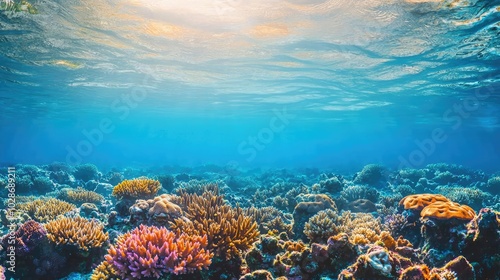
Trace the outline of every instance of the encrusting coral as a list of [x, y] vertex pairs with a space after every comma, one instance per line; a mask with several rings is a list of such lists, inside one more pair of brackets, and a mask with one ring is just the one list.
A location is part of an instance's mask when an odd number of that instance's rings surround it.
[[53, 198], [47, 199], [38, 199], [30, 202], [24, 203], [18, 205], [18, 209], [21, 210], [26, 211], [30, 217], [39, 222], [46, 222], [57, 218], [57, 216], [62, 215], [75, 209], [77, 207], [73, 204], [71, 204], [61, 200]]
[[116, 244], [110, 247], [105, 258], [120, 278], [124, 280], [133, 279], [158, 279], [167, 274], [181, 274], [193, 272], [197, 270], [206, 269], [210, 266], [213, 255], [206, 248], [208, 244], [207, 236], [191, 235], [185, 233], [177, 234], [163, 227], [147, 226], [141, 225], [141, 226], [118, 237]]
[[96, 220], [89, 220], [79, 217], [70, 218], [66, 217], [51, 221], [45, 225], [48, 239], [57, 244], [75, 245], [81, 250], [88, 251], [89, 249], [101, 247], [109, 238], [108, 233], [104, 233], [103, 229], [103, 225]]
[[213, 192], [206, 192], [201, 195], [183, 193], [180, 197], [172, 200], [183, 208], [186, 218], [178, 218], [171, 224], [171, 228], [179, 233], [183, 232], [192, 235], [206, 235], [208, 239], [208, 249], [214, 252], [217, 256], [221, 256], [229, 259], [240, 255], [241, 251], [248, 250], [257, 239], [259, 235], [257, 223], [250, 217], [244, 214], [244, 211], [238, 207], [233, 208], [225, 203], [222, 196], [214, 194]]
[[112, 195], [119, 198], [133, 198], [137, 199], [141, 198], [141, 199], [153, 197], [160, 190], [161, 186], [159, 181], [150, 179], [143, 177], [131, 180], [125, 180], [117, 185], [113, 188]]

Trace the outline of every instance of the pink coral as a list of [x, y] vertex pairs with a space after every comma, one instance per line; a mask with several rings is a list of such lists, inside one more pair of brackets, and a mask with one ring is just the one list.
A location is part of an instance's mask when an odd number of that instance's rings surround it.
[[207, 242], [207, 236], [188, 235], [183, 233], [178, 235], [170, 231], [163, 227], [147, 226], [141, 225], [141, 226], [119, 237], [116, 245], [109, 248], [108, 253], [105, 257], [122, 279], [159, 278], [168, 273], [179, 274], [193, 272], [196, 270], [206, 268], [210, 265], [213, 254], [206, 250]]

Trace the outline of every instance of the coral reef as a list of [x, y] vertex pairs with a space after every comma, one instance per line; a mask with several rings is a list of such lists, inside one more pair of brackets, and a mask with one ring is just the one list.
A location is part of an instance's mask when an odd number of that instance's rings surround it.
[[18, 205], [18, 209], [24, 211], [33, 219], [39, 222], [46, 222], [55, 219], [60, 215], [62, 215], [75, 209], [76, 207], [75, 205], [53, 198], [49, 198], [47, 199], [39, 199], [29, 202], [23, 203]]
[[45, 226], [47, 232], [47, 236], [49, 240], [59, 245], [71, 245], [76, 246], [81, 250], [87, 251], [93, 248], [100, 248], [109, 238], [108, 233], [104, 233], [102, 224], [95, 220], [90, 220], [90, 221], [80, 217], [70, 218], [65, 217], [48, 222]]
[[[140, 227], [126, 233], [118, 238], [117, 242], [108, 249], [108, 253], [105, 257], [106, 261], [110, 264], [114, 270], [121, 279], [138, 279], [147, 278], [158, 279], [163, 276], [170, 273], [175, 274], [191, 273], [196, 270], [207, 269], [210, 265], [213, 254], [206, 250], [208, 243], [207, 236], [189, 235], [184, 233], [180, 234], [176, 234], [163, 227], [159, 228], [154, 226], [149, 227], [141, 225]], [[109, 272], [112, 270], [105, 270]]]
[[330, 209], [337, 211], [337, 208], [335, 203], [331, 198], [324, 194], [301, 194], [296, 197], [297, 201], [299, 202], [296, 206], [293, 212], [293, 228], [292, 228], [295, 238], [301, 238], [305, 239], [306, 237], [303, 232], [305, 224], [311, 217], [320, 211]]

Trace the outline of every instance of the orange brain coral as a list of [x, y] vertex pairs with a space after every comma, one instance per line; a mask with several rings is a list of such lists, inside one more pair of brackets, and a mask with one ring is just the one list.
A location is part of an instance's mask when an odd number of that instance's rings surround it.
[[400, 206], [404, 206], [404, 209], [421, 210], [425, 207], [436, 202], [449, 202], [449, 201], [445, 196], [437, 194], [417, 194], [413, 195], [409, 195], [403, 198], [399, 203]]
[[457, 203], [451, 202], [450, 201], [444, 202], [439, 201], [431, 204], [425, 207], [421, 212], [421, 217], [425, 218], [448, 219], [457, 218], [455, 219], [471, 220], [475, 217], [476, 213], [472, 208], [466, 205], [461, 205]]

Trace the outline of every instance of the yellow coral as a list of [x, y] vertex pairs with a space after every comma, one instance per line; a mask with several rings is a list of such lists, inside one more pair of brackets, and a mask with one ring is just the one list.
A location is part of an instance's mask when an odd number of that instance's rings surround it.
[[112, 195], [121, 198], [138, 198], [151, 197], [155, 195], [160, 190], [161, 186], [160, 181], [150, 179], [143, 177], [135, 179], [131, 180], [125, 180], [113, 188]]
[[342, 214], [341, 219], [341, 225], [339, 225], [339, 232], [343, 232], [348, 234], [350, 242], [357, 245], [373, 243], [379, 240], [380, 238], [379, 234], [381, 233], [381, 223], [379, 218], [375, 219], [372, 214], [362, 213], [357, 213], [354, 217], [350, 211], [347, 211]]
[[208, 249], [215, 252], [217, 255], [226, 257], [228, 259], [240, 255], [240, 251], [247, 250], [257, 239], [259, 235], [257, 224], [251, 217], [245, 215], [242, 209], [238, 207], [234, 208], [225, 203], [222, 196], [214, 194], [213, 192], [206, 192], [201, 195], [184, 193], [176, 199], [172, 197], [172, 201], [181, 206], [186, 214], [187, 219], [183, 218], [178, 218], [172, 223], [171, 228], [179, 233], [183, 232], [191, 235], [208, 236]]
[[72, 189], [68, 190], [61, 195], [61, 198], [68, 201], [79, 205], [85, 203], [92, 203], [97, 204], [101, 203], [104, 199], [105, 198], [101, 195], [93, 191], [89, 191], [80, 187], [76, 189]]
[[310, 218], [308, 222], [305, 223], [304, 230], [304, 234], [309, 238], [310, 242], [321, 243], [325, 243], [331, 235], [333, 236], [339, 233], [339, 229], [337, 225], [340, 219], [336, 212], [330, 209], [326, 209], [319, 212]]
[[118, 278], [116, 272], [112, 266], [106, 261], [102, 261], [93, 271], [92, 275], [90, 276], [90, 280], [118, 280]]
[[97, 248], [102, 246], [109, 238], [108, 233], [104, 233], [103, 229], [103, 225], [96, 220], [89, 220], [79, 217], [72, 218], [64, 217], [50, 222], [45, 225], [48, 239], [57, 244], [66, 244], [77, 245], [79, 249], [86, 251], [92, 248]]
[[29, 202], [23, 203], [18, 205], [18, 209], [21, 210], [26, 211], [30, 217], [39, 222], [46, 222], [52, 220], [56, 218], [60, 215], [62, 215], [75, 209], [76, 207], [75, 205], [53, 198], [48, 199], [39, 199]]

